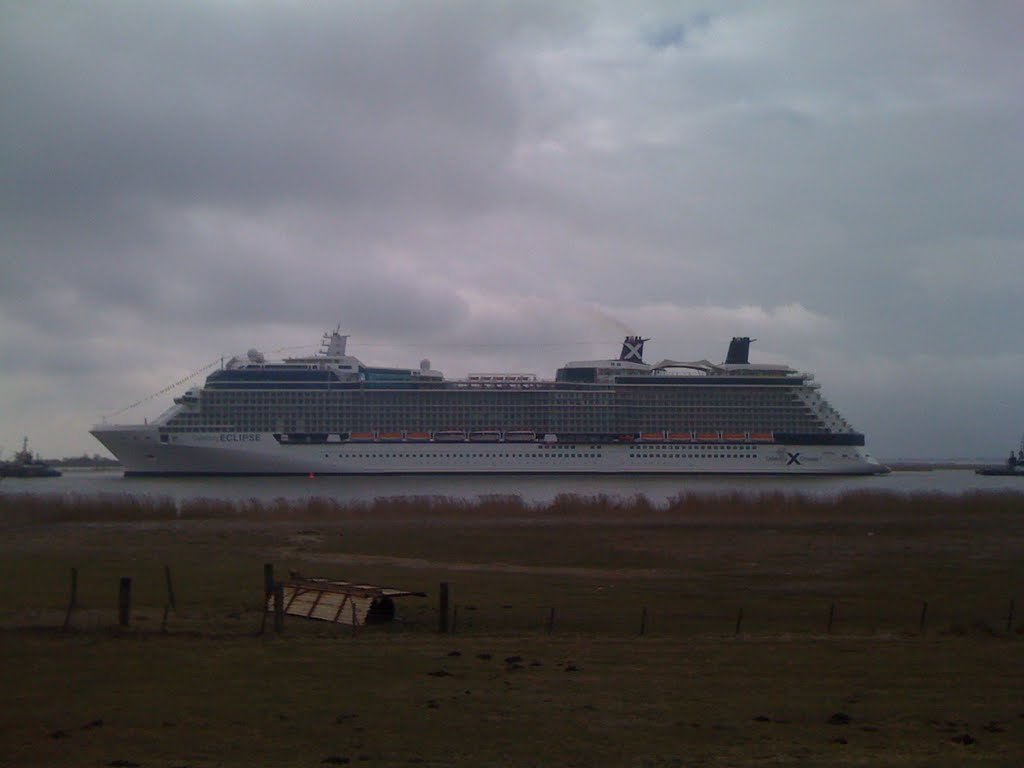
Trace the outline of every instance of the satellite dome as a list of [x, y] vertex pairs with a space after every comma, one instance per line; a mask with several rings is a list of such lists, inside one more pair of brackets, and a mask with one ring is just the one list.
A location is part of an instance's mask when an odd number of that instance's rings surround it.
[[420, 363], [420, 370], [423, 372], [429, 371], [431, 367], [431, 363], [429, 359], [423, 359]]

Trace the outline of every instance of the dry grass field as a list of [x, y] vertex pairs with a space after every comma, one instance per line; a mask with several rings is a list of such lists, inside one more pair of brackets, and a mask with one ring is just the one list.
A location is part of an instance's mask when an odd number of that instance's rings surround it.
[[[827, 501], [775, 493], [761, 498], [682, 496], [668, 504], [564, 497], [539, 507], [500, 497], [475, 504], [437, 499], [397, 499], [345, 506], [324, 499], [269, 504], [115, 498], [43, 498], [0, 496], [0, 764], [16, 766], [309, 766], [328, 765], [483, 766], [1022, 765], [1024, 757], [1024, 496], [1013, 493], [934, 497], [855, 493]], [[398, 623], [353, 629], [288, 617], [283, 635], [261, 634], [264, 562], [283, 577], [289, 570], [428, 592], [428, 598], [400, 598]], [[132, 626], [117, 626], [118, 579], [133, 578]], [[438, 635], [438, 584], [451, 584], [453, 632]], [[78, 574], [78, 605], [64, 631], [72, 567]], [[165, 567], [170, 569], [177, 605], [161, 632], [168, 596]]]

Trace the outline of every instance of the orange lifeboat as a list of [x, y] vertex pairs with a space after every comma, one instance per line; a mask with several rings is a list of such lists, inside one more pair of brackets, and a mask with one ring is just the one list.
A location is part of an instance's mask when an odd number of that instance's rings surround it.
[[768, 442], [773, 441], [774, 438], [773, 433], [769, 432], [770, 433], [751, 433], [750, 437], [752, 441]]
[[747, 438], [745, 433], [726, 433], [722, 436], [724, 440], [732, 442], [744, 442]]
[[429, 433], [425, 432], [407, 432], [406, 435], [406, 439], [410, 441], [428, 441], [430, 437]]
[[707, 432], [703, 433], [699, 433], [696, 438], [701, 441], [718, 441], [720, 438], [720, 433], [716, 432]]
[[350, 435], [350, 440], [367, 441], [372, 441], [376, 438], [374, 434], [371, 430], [371, 432], [352, 432]]
[[379, 432], [379, 439], [383, 441], [398, 441], [402, 440], [402, 432]]
[[682, 433], [669, 433], [667, 438], [671, 441], [676, 442], [690, 442], [693, 438], [692, 433], [688, 432], [684, 432]]

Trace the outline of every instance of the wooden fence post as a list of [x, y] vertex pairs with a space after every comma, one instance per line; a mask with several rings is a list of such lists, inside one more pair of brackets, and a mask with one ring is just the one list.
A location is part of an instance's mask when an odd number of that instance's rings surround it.
[[553, 633], [554, 624], [555, 620], [555, 609], [553, 606], [550, 610], [546, 626], [546, 631], [549, 635]]
[[274, 567], [272, 563], [264, 564], [264, 592], [265, 602], [273, 594], [275, 585], [274, 576]]
[[925, 629], [927, 612], [928, 608], [928, 602], [923, 600], [922, 607], [919, 622], [919, 632], [923, 632]]
[[283, 584], [276, 583], [273, 588], [274, 602], [274, 620], [275, 632], [280, 635], [284, 630], [284, 607]]
[[71, 568], [71, 576], [70, 597], [62, 630], [66, 631], [69, 627], [72, 611], [77, 608], [77, 587], [78, 575], [77, 568]]
[[120, 626], [126, 627], [130, 626], [132, 581], [131, 577], [120, 577], [119, 592], [118, 614]]
[[744, 611], [742, 605], [738, 610], [735, 626], [734, 634], [737, 635], [740, 633], [743, 619]]
[[165, 573], [168, 596], [168, 604], [171, 610], [177, 613], [175, 593], [173, 587], [171, 572], [169, 565], [165, 565]]
[[449, 627], [449, 582], [441, 582], [439, 588], [439, 607], [438, 630], [439, 634], [447, 634]]
[[454, 603], [452, 610], [451, 634], [455, 634], [457, 630], [458, 610], [458, 605]]

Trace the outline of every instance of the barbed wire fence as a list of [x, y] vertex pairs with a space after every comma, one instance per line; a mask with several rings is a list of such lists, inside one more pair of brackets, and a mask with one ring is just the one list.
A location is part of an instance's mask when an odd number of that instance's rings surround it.
[[[668, 601], [663, 599], [590, 598], [585, 604], [547, 600], [539, 595], [526, 601], [488, 603], [460, 601], [448, 581], [440, 583], [435, 592], [416, 593], [420, 599], [407, 600], [394, 612], [394, 620], [367, 629], [373, 631], [461, 636], [521, 635], [680, 638], [705, 636], [747, 638], [792, 636], [837, 637], [933, 637], [974, 635], [1024, 639], [1024, 622], [1015, 597], [986, 596], [968, 600], [946, 598], [914, 599], [900, 596], [796, 597], [724, 599], [717, 596], [687, 595]], [[69, 595], [65, 610], [11, 616], [5, 623], [8, 628], [51, 626], [66, 631], [109, 628], [156, 630], [158, 616], [160, 633], [193, 630], [248, 634], [253, 616], [259, 616], [259, 633], [266, 631], [271, 615], [275, 629], [322, 631], [326, 623], [285, 613], [283, 604], [275, 607], [275, 583], [266, 566], [258, 589], [254, 586], [251, 599], [231, 608], [229, 600], [218, 599], [219, 613], [209, 602], [209, 595], [193, 604], [176, 589], [170, 565], [150, 569], [137, 583], [130, 575], [106, 584], [91, 583], [89, 593], [95, 605], [88, 606], [80, 596], [81, 569], [71, 568]], [[355, 634], [347, 623], [342, 635]]]

